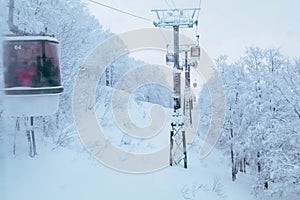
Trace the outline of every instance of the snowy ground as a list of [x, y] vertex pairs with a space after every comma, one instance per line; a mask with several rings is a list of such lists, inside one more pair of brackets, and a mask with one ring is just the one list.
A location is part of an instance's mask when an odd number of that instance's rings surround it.
[[[85, 152], [80, 152], [64, 148], [60, 148], [53, 150], [45, 144], [45, 147], [40, 141], [39, 146], [39, 154], [36, 158], [31, 158], [24, 153], [14, 157], [10, 155], [5, 156], [1, 155], [1, 168], [0, 199], [5, 200], [27, 199], [34, 200], [72, 199], [72, 200], [95, 199], [124, 199], [137, 200], [141, 199], [145, 200], [162, 199], [195, 199], [199, 200], [203, 199], [218, 200], [224, 199], [229, 200], [250, 200], [255, 199], [251, 192], [251, 185], [253, 181], [249, 175], [244, 175], [240, 174], [237, 182], [231, 182], [229, 162], [218, 150], [214, 150], [210, 155], [203, 160], [199, 160], [195, 149], [190, 149], [189, 154], [189, 165], [187, 170], [179, 167], [169, 167], [153, 173], [145, 174], [130, 174], [122, 173], [106, 167], [96, 161]], [[289, 200], [296, 199], [291, 197]]]
[[239, 182], [233, 184], [230, 180], [230, 171], [228, 163], [218, 151], [212, 152], [209, 157], [201, 161], [197, 159], [197, 155], [192, 149], [189, 153], [189, 167], [187, 170], [176, 167], [171, 167], [152, 173], [140, 175], [127, 174], [118, 172], [104, 166], [94, 160], [85, 153], [81, 153], [62, 148], [51, 150], [47, 148], [40, 148], [38, 157], [32, 159], [25, 155], [14, 158], [9, 156], [4, 161], [4, 171], [0, 189], [1, 199], [9, 200], [18, 199], [42, 199], [46, 200], [61, 199], [72, 199], [76, 200], [87, 199], [142, 199], [146, 200], [161, 199], [226, 199], [234, 200], [246, 199], [253, 199], [249, 191], [251, 182], [249, 177], [239, 177]]
[[[188, 153], [188, 169], [184, 169], [180, 167], [167, 167], [156, 172], [145, 174], [131, 174], [119, 172], [102, 165], [86, 152], [82, 146], [78, 145], [72, 145], [77, 148], [59, 148], [53, 149], [51, 142], [41, 136], [42, 134], [37, 132], [38, 136], [38, 155], [34, 158], [30, 158], [27, 154], [27, 145], [25, 136], [17, 135], [17, 149], [15, 157], [8, 151], [12, 148], [11, 144], [2, 145], [0, 153], [0, 199], [3, 200], [55, 200], [61, 200], [65, 199], [80, 200], [107, 199], [117, 200], [121, 199], [140, 200], [182, 199], [213, 200], [254, 200], [255, 198], [251, 193], [251, 186], [254, 181], [250, 175], [244, 174], [238, 174], [238, 182], [231, 182], [231, 171], [229, 158], [225, 157], [219, 150], [215, 149], [205, 159], [201, 160], [198, 157], [198, 151], [196, 147], [192, 147]], [[148, 116], [142, 115], [150, 104], [139, 104], [144, 110], [135, 116], [144, 116], [145, 121]], [[121, 137], [122, 133], [116, 133], [112, 139], [113, 144], [118, 145], [117, 139]], [[106, 123], [107, 129], [114, 130], [110, 122]], [[136, 145], [132, 151], [138, 151], [140, 146]], [[154, 144], [145, 147], [157, 148]], [[287, 200], [292, 200], [297, 199], [292, 197]]]

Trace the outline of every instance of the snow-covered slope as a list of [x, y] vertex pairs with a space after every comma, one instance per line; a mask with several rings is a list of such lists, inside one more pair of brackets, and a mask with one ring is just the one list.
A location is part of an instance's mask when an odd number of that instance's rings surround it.
[[247, 199], [253, 199], [249, 192], [251, 183], [251, 179], [248, 177], [241, 178], [237, 184], [230, 181], [230, 170], [227, 162], [218, 151], [212, 152], [209, 157], [201, 161], [197, 159], [197, 153], [191, 149], [189, 152], [189, 167], [187, 170], [177, 167], [170, 167], [153, 173], [138, 175], [121, 173], [106, 167], [95, 161], [84, 152], [75, 152], [68, 149], [61, 148], [51, 151], [49, 147], [40, 147], [38, 156], [33, 159], [25, 156], [15, 157], [7, 156], [5, 160], [1, 158], [3, 177], [1, 183], [0, 196], [2, 200], [25, 199], [37, 200], [40, 199], [50, 200], [57, 199], [72, 199], [76, 200], [87, 199], [143, 199], [147, 200], [160, 199], [228, 199], [232, 200]]
[[[53, 148], [49, 138], [45, 138], [39, 128], [36, 132], [38, 140], [38, 155], [32, 159], [27, 154], [27, 143], [24, 131], [17, 135], [16, 141], [17, 149], [16, 156], [12, 156], [11, 152], [12, 144], [8, 143], [1, 148], [0, 159], [0, 200], [14, 200], [18, 199], [27, 200], [61, 200], [70, 199], [75, 200], [112, 199], [149, 200], [158, 199], [176, 199], [242, 200], [251, 200], [256, 198], [251, 193], [251, 186], [254, 181], [249, 175], [240, 174], [237, 182], [231, 182], [231, 169], [229, 163], [229, 158], [224, 157], [216, 148], [204, 159], [200, 160], [198, 153], [199, 149], [196, 144], [188, 151], [188, 170], [180, 167], [168, 167], [152, 173], [142, 174], [132, 174], [120, 172], [107, 167], [96, 161], [83, 147], [75, 143], [71, 144], [69, 148]], [[105, 127], [109, 134], [107, 136], [112, 144], [117, 146], [126, 151], [137, 152], [148, 152], [168, 143], [168, 132], [164, 131], [150, 140], [143, 140], [133, 139], [127, 136], [127, 142], [124, 142], [124, 134], [114, 126], [109, 106], [105, 109], [105, 98], [99, 97], [96, 111], [100, 125]], [[150, 120], [148, 113], [153, 104], [133, 100], [130, 106], [132, 120], [144, 125]], [[106, 88], [106, 94], [110, 95], [111, 89]], [[288, 200], [297, 199], [292, 197]], [[165, 109], [169, 114], [169, 109]]]

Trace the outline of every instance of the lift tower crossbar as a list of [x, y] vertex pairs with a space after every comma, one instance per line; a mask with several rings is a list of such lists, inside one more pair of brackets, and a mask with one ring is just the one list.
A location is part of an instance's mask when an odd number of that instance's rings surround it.
[[174, 55], [173, 78], [173, 90], [174, 108], [173, 119], [171, 124], [170, 139], [170, 157], [169, 163], [171, 166], [175, 165], [179, 165], [183, 161], [184, 163], [184, 168], [187, 168], [187, 157], [185, 133], [184, 128], [184, 124], [182, 119], [181, 98], [181, 85], [180, 78], [182, 70], [179, 64], [179, 28], [192, 28], [194, 24], [198, 24], [197, 20], [194, 20], [196, 12], [199, 11], [199, 8], [192, 8], [190, 9], [156, 9], [151, 11], [157, 14], [158, 21], [153, 23], [155, 26], [161, 28], [173, 28], [174, 50]]

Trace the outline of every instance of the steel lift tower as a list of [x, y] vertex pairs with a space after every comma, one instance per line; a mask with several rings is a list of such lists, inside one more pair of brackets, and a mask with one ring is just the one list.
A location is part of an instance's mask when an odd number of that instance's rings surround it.
[[156, 27], [165, 28], [173, 28], [174, 46], [174, 55], [173, 78], [173, 91], [174, 107], [173, 120], [171, 124], [170, 139], [170, 157], [169, 163], [171, 166], [176, 165], [180, 165], [183, 160], [184, 168], [187, 168], [187, 161], [186, 138], [184, 126], [182, 117], [181, 94], [181, 75], [182, 69], [179, 64], [179, 28], [191, 28], [198, 23], [197, 20], [198, 19], [194, 20], [195, 15], [199, 8], [194, 8], [190, 9], [156, 9], [151, 11], [157, 14], [158, 21], [153, 23]]

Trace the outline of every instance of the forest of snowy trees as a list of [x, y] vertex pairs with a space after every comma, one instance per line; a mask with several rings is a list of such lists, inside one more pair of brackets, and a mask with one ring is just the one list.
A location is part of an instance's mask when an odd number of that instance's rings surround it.
[[[254, 192], [264, 191], [270, 195], [296, 193], [300, 195], [300, 88], [300, 59], [291, 60], [283, 55], [278, 49], [263, 49], [251, 47], [247, 49], [244, 56], [234, 63], [228, 63], [225, 55], [216, 59], [216, 64], [222, 76], [226, 98], [226, 117], [222, 135], [217, 146], [231, 159], [232, 167], [232, 181], [239, 181], [239, 173], [249, 173], [258, 179], [253, 187]], [[78, 0], [54, 0], [50, 1], [28, 0], [17, 0], [15, 4], [15, 23], [20, 29], [30, 32], [45, 32], [55, 35], [60, 42], [61, 56], [62, 79], [64, 87], [64, 92], [61, 99], [59, 112], [54, 116], [40, 117], [36, 119], [40, 126], [44, 131], [45, 136], [52, 138], [55, 146], [67, 146], [76, 136], [72, 113], [72, 97], [73, 85], [80, 66], [91, 50], [100, 42], [113, 35], [108, 31], [103, 30], [100, 23], [90, 14], [85, 4]], [[129, 69], [142, 63], [126, 56], [114, 65], [114, 75], [115, 81]], [[200, 106], [202, 106], [201, 117], [201, 124], [208, 126], [210, 111], [207, 87], [204, 87], [200, 97]], [[148, 91], [144, 89], [142, 93], [152, 92], [154, 96], [153, 102], [162, 104], [167, 96], [165, 91], [150, 87]], [[0, 35], [8, 33], [6, 21], [8, 14], [6, 8], [0, 14]], [[1, 8], [8, 6], [8, 0], [0, 0]], [[1, 89], [3, 86], [3, 77], [1, 68]], [[1, 114], [4, 108], [0, 107], [0, 118], [4, 120]], [[1, 131], [0, 140], [4, 137]], [[2, 92], [1, 97], [0, 106], [2, 105]]]
[[[264, 50], [256, 47], [251, 47], [246, 49], [245, 55], [235, 62], [230, 65], [226, 60], [226, 56], [222, 56], [216, 59], [216, 63], [222, 77], [224, 84], [224, 89], [226, 94], [227, 108], [225, 123], [218, 147], [222, 149], [226, 155], [231, 156], [232, 170], [232, 181], [238, 181], [238, 173], [249, 173], [254, 175], [257, 179], [256, 185], [253, 186], [255, 192], [264, 190], [271, 195], [278, 194], [282, 195], [290, 193], [300, 193], [300, 153], [299, 149], [300, 139], [300, 88], [300, 61], [296, 59], [292, 61], [282, 55], [278, 49], [268, 49]], [[209, 94], [207, 88], [204, 87], [201, 95], [200, 106], [204, 110], [201, 117], [203, 123], [208, 127], [209, 121], [210, 109]]]

